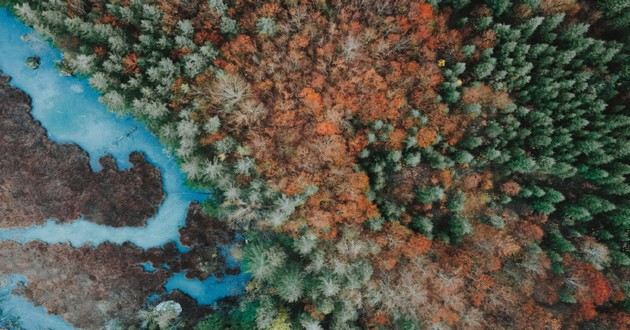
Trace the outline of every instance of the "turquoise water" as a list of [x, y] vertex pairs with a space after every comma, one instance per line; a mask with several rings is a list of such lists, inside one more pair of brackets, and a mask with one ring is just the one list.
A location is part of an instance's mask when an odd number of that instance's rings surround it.
[[[32, 114], [45, 127], [50, 138], [59, 143], [76, 143], [89, 154], [92, 168], [100, 171], [99, 158], [110, 153], [122, 168], [130, 168], [128, 156], [134, 150], [143, 152], [149, 161], [161, 171], [166, 197], [157, 214], [149, 220], [146, 227], [115, 228], [92, 223], [83, 219], [66, 224], [58, 224], [52, 219], [41, 226], [0, 230], [0, 239], [22, 242], [40, 240], [50, 243], [68, 242], [75, 246], [101, 243], [107, 241], [115, 243], [131, 242], [143, 248], [157, 247], [172, 241], [179, 242], [178, 228], [183, 227], [189, 203], [194, 200], [204, 200], [208, 195], [187, 188], [184, 175], [173, 157], [163, 148], [158, 139], [139, 122], [129, 117], [121, 117], [109, 112], [98, 101], [99, 94], [82, 78], [61, 76], [53, 64], [62, 58], [61, 53], [39, 38], [27, 27], [5, 10], [0, 10], [0, 70], [13, 78], [12, 84], [29, 94], [32, 99]], [[28, 69], [23, 62], [31, 55], [41, 56], [41, 64], [38, 70]], [[30, 41], [21, 41], [21, 36], [29, 34]]]
[[[185, 177], [174, 158], [166, 151], [155, 136], [141, 123], [130, 117], [121, 117], [109, 112], [98, 101], [99, 94], [82, 78], [61, 76], [53, 64], [63, 57], [60, 52], [42, 39], [5, 9], [0, 8], [0, 70], [13, 78], [11, 84], [29, 94], [32, 99], [32, 114], [46, 130], [50, 139], [59, 143], [76, 143], [89, 154], [91, 167], [96, 171], [101, 169], [98, 159], [108, 154], [114, 157], [120, 168], [131, 167], [128, 157], [132, 151], [139, 151], [144, 153], [148, 161], [159, 169], [162, 175], [165, 198], [156, 215], [149, 219], [145, 227], [126, 227], [118, 228], [100, 225], [81, 219], [65, 224], [58, 223], [52, 218], [42, 225], [23, 228], [0, 228], [0, 240], [11, 240], [23, 243], [36, 240], [52, 243], [67, 242], [74, 246], [97, 245], [104, 242], [120, 243], [131, 242], [142, 248], [160, 247], [169, 242], [175, 242], [185, 251], [179, 242], [179, 230], [184, 224], [190, 202], [203, 200], [208, 197], [207, 192], [192, 190], [185, 185]], [[213, 278], [202, 281], [185, 279], [182, 273], [177, 273], [166, 285], [166, 290], [181, 289], [202, 304], [209, 304], [223, 297], [241, 293], [248, 279], [246, 275], [228, 276], [221, 280]], [[41, 56], [41, 64], [38, 70], [28, 69], [24, 63], [26, 58], [35, 55]], [[19, 312], [32, 311], [34, 320], [42, 320], [34, 309], [29, 309], [25, 306], [15, 308]], [[49, 325], [45, 322], [32, 325], [32, 329], [44, 328]], [[29, 35], [26, 42], [20, 38], [24, 35]], [[56, 317], [51, 317], [50, 322], [55, 322]]]
[[[243, 292], [246, 284], [250, 279], [250, 274], [243, 273], [235, 275], [226, 275], [219, 279], [214, 276], [209, 277], [204, 280], [186, 278], [185, 273], [181, 272], [173, 275], [168, 281], [165, 286], [166, 291], [170, 293], [176, 288], [195, 299], [200, 304], [205, 305], [209, 305], [224, 297], [237, 295]], [[226, 268], [237, 268], [241, 265], [234, 257], [231, 252], [233, 244], [219, 245], [219, 251], [226, 263]], [[241, 239], [237, 237], [237, 242]]]
[[25, 329], [30, 330], [70, 330], [74, 328], [60, 317], [48, 314], [45, 308], [33, 305], [29, 300], [10, 293], [14, 288], [20, 284], [26, 284], [27, 280], [23, 276], [17, 275], [11, 275], [6, 278], [0, 279], [0, 295], [2, 299], [0, 306], [5, 312], [17, 317], [19, 317], [21, 326]]
[[198, 279], [189, 279], [185, 277], [185, 273], [177, 273], [168, 280], [165, 286], [167, 292], [171, 292], [176, 288], [195, 299], [200, 304], [205, 305], [209, 305], [224, 297], [237, 295], [243, 292], [245, 285], [249, 279], [249, 274], [228, 275], [219, 280], [213, 276], [202, 281]]

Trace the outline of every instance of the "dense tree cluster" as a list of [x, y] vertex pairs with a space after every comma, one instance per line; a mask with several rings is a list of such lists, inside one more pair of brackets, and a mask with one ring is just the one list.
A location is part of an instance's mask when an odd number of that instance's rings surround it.
[[[488, 112], [488, 125], [477, 129], [476, 133], [483, 137], [483, 143], [474, 150], [481, 155], [491, 154], [496, 150], [502, 153], [496, 157], [481, 158], [476, 166], [492, 165], [501, 176], [517, 178], [523, 185], [517, 197], [526, 201], [534, 212], [550, 215], [554, 223], [549, 226], [558, 226], [567, 235], [581, 240], [583, 235], [593, 235], [610, 247], [612, 260], [617, 264], [627, 266], [630, 262], [627, 252], [628, 233], [630, 228], [626, 203], [630, 188], [626, 182], [628, 147], [628, 118], [624, 106], [607, 105], [614, 96], [619, 77], [609, 66], [622, 46], [586, 37], [587, 25], [575, 25], [559, 28], [563, 15], [529, 18], [516, 28], [499, 23], [491, 27], [497, 34], [497, 46], [483, 52], [473, 69], [471, 84], [478, 80], [491, 84], [495, 90], [506, 90], [514, 97], [515, 105], [500, 112]], [[565, 245], [553, 241], [558, 239], [550, 237], [551, 246]], [[564, 246], [559, 253], [573, 249], [569, 246]]]
[[285, 329], [362, 328], [435, 329], [620, 328], [629, 327], [629, 272], [630, 192], [627, 100], [629, 82], [628, 1], [517, 0], [283, 1], [48, 0], [44, 1], [16, 1], [15, 13], [49, 37], [67, 53], [59, 68], [88, 77], [110, 110], [142, 118], [179, 159], [191, 185], [215, 188], [218, 197], [204, 208], [247, 237], [241, 249], [243, 267], [253, 278], [238, 306], [218, 311], [196, 325], [196, 329]]

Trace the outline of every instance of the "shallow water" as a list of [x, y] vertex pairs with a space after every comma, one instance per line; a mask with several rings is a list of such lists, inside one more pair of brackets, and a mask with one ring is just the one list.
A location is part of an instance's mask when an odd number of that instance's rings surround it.
[[[142, 248], [158, 247], [170, 242], [176, 242], [182, 252], [186, 250], [179, 242], [179, 230], [184, 224], [190, 202], [203, 200], [209, 196], [206, 192], [192, 190], [185, 185], [185, 177], [174, 159], [163, 147], [155, 136], [141, 123], [130, 117], [121, 117], [109, 112], [98, 101], [99, 94], [82, 78], [61, 76], [55, 67], [54, 63], [62, 58], [62, 54], [35, 34], [33, 30], [19, 21], [5, 9], [0, 8], [0, 70], [12, 77], [11, 84], [28, 94], [32, 99], [32, 114], [47, 131], [49, 138], [58, 143], [75, 143], [90, 155], [90, 164], [95, 171], [100, 170], [99, 158], [108, 154], [113, 156], [120, 168], [130, 168], [128, 157], [133, 150], [143, 152], [150, 163], [158, 168], [162, 174], [165, 198], [156, 215], [148, 221], [146, 227], [127, 227], [117, 228], [95, 224], [80, 218], [72, 223], [60, 224], [50, 218], [44, 225], [22, 228], [0, 228], [0, 240], [11, 240], [23, 243], [36, 240], [52, 243], [68, 242], [74, 246], [95, 245], [105, 242], [120, 244], [126, 242], [131, 242]], [[248, 278], [244, 275], [227, 276], [219, 282], [214, 278], [203, 281], [187, 279], [179, 272], [165, 285], [168, 291], [179, 288], [204, 304], [210, 304], [221, 298], [242, 292]], [[12, 295], [8, 301], [19, 316], [29, 311], [34, 315], [28, 318], [41, 323], [32, 323], [32, 330], [49, 326], [35, 310], [41, 312], [42, 308], [29, 309], [17, 302], [29, 303], [24, 299]], [[41, 59], [41, 65], [36, 71], [26, 67], [24, 59], [37, 54]], [[51, 315], [50, 324], [56, 324], [57, 317]], [[28, 42], [21, 39], [22, 35], [29, 35]], [[6, 302], [0, 302], [0, 307], [5, 307]]]
[[211, 304], [224, 297], [237, 295], [243, 292], [245, 284], [249, 279], [249, 275], [243, 273], [236, 275], [229, 275], [219, 279], [213, 276], [202, 281], [198, 279], [189, 279], [185, 277], [185, 273], [175, 273], [168, 281], [165, 285], [166, 290], [170, 293], [176, 288], [195, 299], [199, 304], [206, 305]]
[[[0, 70], [12, 77], [12, 84], [27, 93], [32, 99], [32, 114], [46, 130], [50, 139], [59, 143], [76, 143], [89, 154], [92, 168], [100, 171], [99, 158], [110, 153], [121, 168], [129, 168], [128, 155], [133, 151], [142, 151], [146, 156], [147, 160], [159, 169], [162, 175], [166, 197], [157, 214], [142, 228], [131, 227], [116, 228], [94, 224], [83, 219], [65, 224], [57, 224], [52, 220], [41, 226], [0, 230], [0, 239], [24, 242], [34, 240], [40, 240], [50, 243], [68, 242], [75, 246], [101, 243], [107, 241], [119, 244], [128, 241], [144, 248], [160, 246], [172, 241], [179, 242], [178, 229], [184, 225], [189, 203], [194, 200], [204, 200], [208, 195], [190, 189], [186, 186], [184, 176], [174, 158], [163, 148], [158, 139], [139, 122], [129, 117], [121, 117], [109, 112], [98, 101], [99, 94], [82, 78], [61, 76], [53, 64], [62, 58], [61, 53], [42, 40], [30, 29], [5, 10], [0, 11]], [[25, 59], [33, 54], [41, 57], [40, 69], [32, 70], [25, 66]], [[21, 41], [21, 36], [26, 34], [30, 36], [27, 42]]]
[[3, 299], [0, 306], [6, 313], [19, 317], [21, 326], [25, 329], [30, 330], [69, 330], [74, 328], [60, 317], [48, 314], [45, 308], [33, 305], [30, 301], [17, 295], [11, 294], [11, 291], [19, 285], [27, 284], [27, 280], [23, 276], [17, 275], [13, 275], [0, 279], [0, 295]]

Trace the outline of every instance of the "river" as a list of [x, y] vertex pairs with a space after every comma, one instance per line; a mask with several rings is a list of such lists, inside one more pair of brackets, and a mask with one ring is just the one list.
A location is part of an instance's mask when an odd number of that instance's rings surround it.
[[[99, 94], [90, 86], [85, 78], [61, 76], [54, 63], [62, 58], [61, 52], [44, 40], [5, 9], [0, 8], [0, 70], [12, 78], [12, 85], [26, 92], [32, 98], [32, 114], [45, 128], [50, 139], [58, 143], [75, 143], [89, 154], [91, 168], [96, 171], [100, 170], [99, 158], [108, 154], [114, 157], [120, 168], [130, 168], [128, 157], [133, 150], [143, 152], [150, 163], [161, 171], [165, 198], [156, 215], [150, 219], [145, 227], [113, 227], [95, 224], [82, 218], [62, 225], [50, 218], [44, 225], [21, 228], [0, 228], [0, 240], [11, 240], [23, 243], [39, 239], [50, 244], [67, 242], [74, 246], [97, 245], [106, 241], [118, 244], [130, 242], [142, 248], [158, 247], [173, 241], [184, 250], [179, 241], [179, 230], [184, 224], [189, 204], [193, 201], [201, 201], [209, 197], [208, 192], [190, 189], [185, 183], [185, 176], [174, 159], [155, 136], [140, 122], [128, 116], [122, 117], [109, 112], [98, 100]], [[187, 279], [180, 273], [173, 276], [166, 286], [168, 290], [179, 289], [195, 298], [200, 303], [207, 304], [238, 291], [242, 291], [248, 277], [240, 274], [220, 282], [213, 278], [203, 281]], [[5, 301], [13, 302], [12, 308], [17, 315], [34, 320], [42, 320], [42, 307], [29, 306], [22, 300], [13, 297]], [[53, 325], [52, 329], [71, 329], [71, 325], [60, 323], [59, 317], [52, 317], [49, 324], [30, 324], [34, 329]], [[42, 59], [39, 69], [33, 70], [25, 66], [25, 58], [35, 55]]]

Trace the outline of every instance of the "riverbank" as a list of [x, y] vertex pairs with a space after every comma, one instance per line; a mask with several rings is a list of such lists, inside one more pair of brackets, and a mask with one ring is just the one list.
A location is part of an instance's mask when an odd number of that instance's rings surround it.
[[[125, 326], [136, 324], [138, 312], [161, 301], [174, 300], [182, 306], [188, 320], [197, 320], [212, 311], [209, 305], [243, 291], [243, 278], [238, 267], [230, 264], [221, 251], [234, 240], [234, 234], [217, 221], [201, 215], [198, 204], [193, 204], [190, 208], [186, 227], [181, 229], [182, 240], [186, 242], [188, 251], [182, 255], [174, 244], [145, 250], [128, 243], [121, 245], [106, 243], [94, 247], [86, 246], [76, 248], [66, 243], [51, 244], [35, 241], [22, 244], [8, 241], [0, 242], [0, 278], [18, 274], [25, 278], [25, 283], [16, 287], [12, 293], [26, 298], [37, 306], [44, 306], [49, 313], [59, 316], [79, 329], [100, 329], [113, 320]], [[203, 233], [198, 228], [207, 228]]]
[[[94, 247], [87, 245], [76, 248], [67, 243], [49, 244], [39, 241], [30, 241], [23, 244], [9, 241], [0, 242], [0, 276], [11, 276], [17, 274], [26, 279], [24, 284], [16, 286], [14, 292], [45, 308], [49, 313], [57, 315], [81, 329], [98, 329], [114, 320], [122, 324], [132, 324], [150, 296], [157, 296], [159, 300], [174, 299], [184, 306], [186, 313], [199, 313], [188, 317], [194, 319], [207, 314], [209, 308], [195, 304], [195, 300], [178, 291], [177, 283], [185, 289], [198, 284], [199, 280], [188, 280], [182, 276], [214, 281], [202, 291], [222, 286], [222, 278], [227, 275], [235, 278], [228, 281], [227, 286], [233, 288], [240, 270], [227, 262], [221, 249], [234, 241], [235, 235], [222, 223], [204, 215], [198, 204], [192, 203], [186, 216], [186, 226], [179, 231], [186, 253], [182, 254], [174, 243], [146, 250], [129, 243], [120, 245], [107, 242]], [[145, 160], [143, 154], [135, 152], [130, 154], [131, 168], [121, 171], [111, 157], [101, 157], [102, 171], [96, 172], [90, 170], [88, 154], [76, 145], [55, 143], [47, 138], [45, 131], [30, 114], [30, 99], [25, 93], [11, 86], [9, 77], [0, 74], [0, 151], [4, 156], [0, 162], [0, 227], [28, 227], [52, 218], [65, 222], [76, 220], [82, 215], [88, 221], [111, 226], [143, 225], [156, 211], [164, 197], [160, 172]], [[198, 295], [202, 303], [211, 303], [232, 293], [219, 290], [222, 294], [206, 293], [215, 299], [210, 300]], [[150, 270], [142, 266], [148, 263], [155, 266]], [[169, 295], [163, 288], [168, 283], [169, 292], [176, 290]]]
[[56, 144], [49, 139], [40, 124], [31, 116], [30, 101], [27, 95], [10, 86], [9, 79], [0, 72], [0, 130], [2, 134], [0, 152], [3, 156], [0, 160], [0, 199], [4, 202], [0, 206], [0, 227], [25, 227], [44, 223], [48, 218], [61, 222], [70, 222], [83, 216], [90, 222], [116, 227], [145, 225], [147, 220], [156, 213], [164, 197], [160, 172], [147, 162], [142, 153], [132, 153], [129, 158], [132, 167], [126, 170], [120, 170], [112, 157], [106, 156], [99, 159], [102, 170], [94, 173], [89, 166], [89, 156], [75, 144]]
[[[45, 328], [58, 321], [58, 315], [75, 327], [85, 329], [101, 329], [114, 320], [124, 325], [136, 324], [139, 310], [150, 308], [161, 301], [176, 300], [183, 308], [183, 315], [191, 322], [209, 313], [208, 305], [242, 292], [248, 279], [224, 252], [235, 240], [235, 234], [221, 222], [203, 215], [197, 202], [211, 197], [207, 191], [196, 191], [186, 186], [184, 176], [177, 163], [154, 136], [139, 121], [109, 113], [98, 101], [98, 95], [83, 78], [61, 76], [54, 65], [62, 55], [4, 10], [0, 10], [0, 53], [7, 54], [0, 59], [0, 69], [12, 77], [11, 83], [5, 76], [1, 82], [0, 149], [3, 155], [0, 177], [0, 278], [24, 278], [14, 287], [8, 300], [0, 303], [0, 309], [11, 310], [29, 322], [25, 323], [26, 328]], [[24, 59], [35, 54], [41, 57], [41, 66], [34, 71], [24, 66]], [[189, 296], [188, 289], [204, 280], [202, 294]]]

